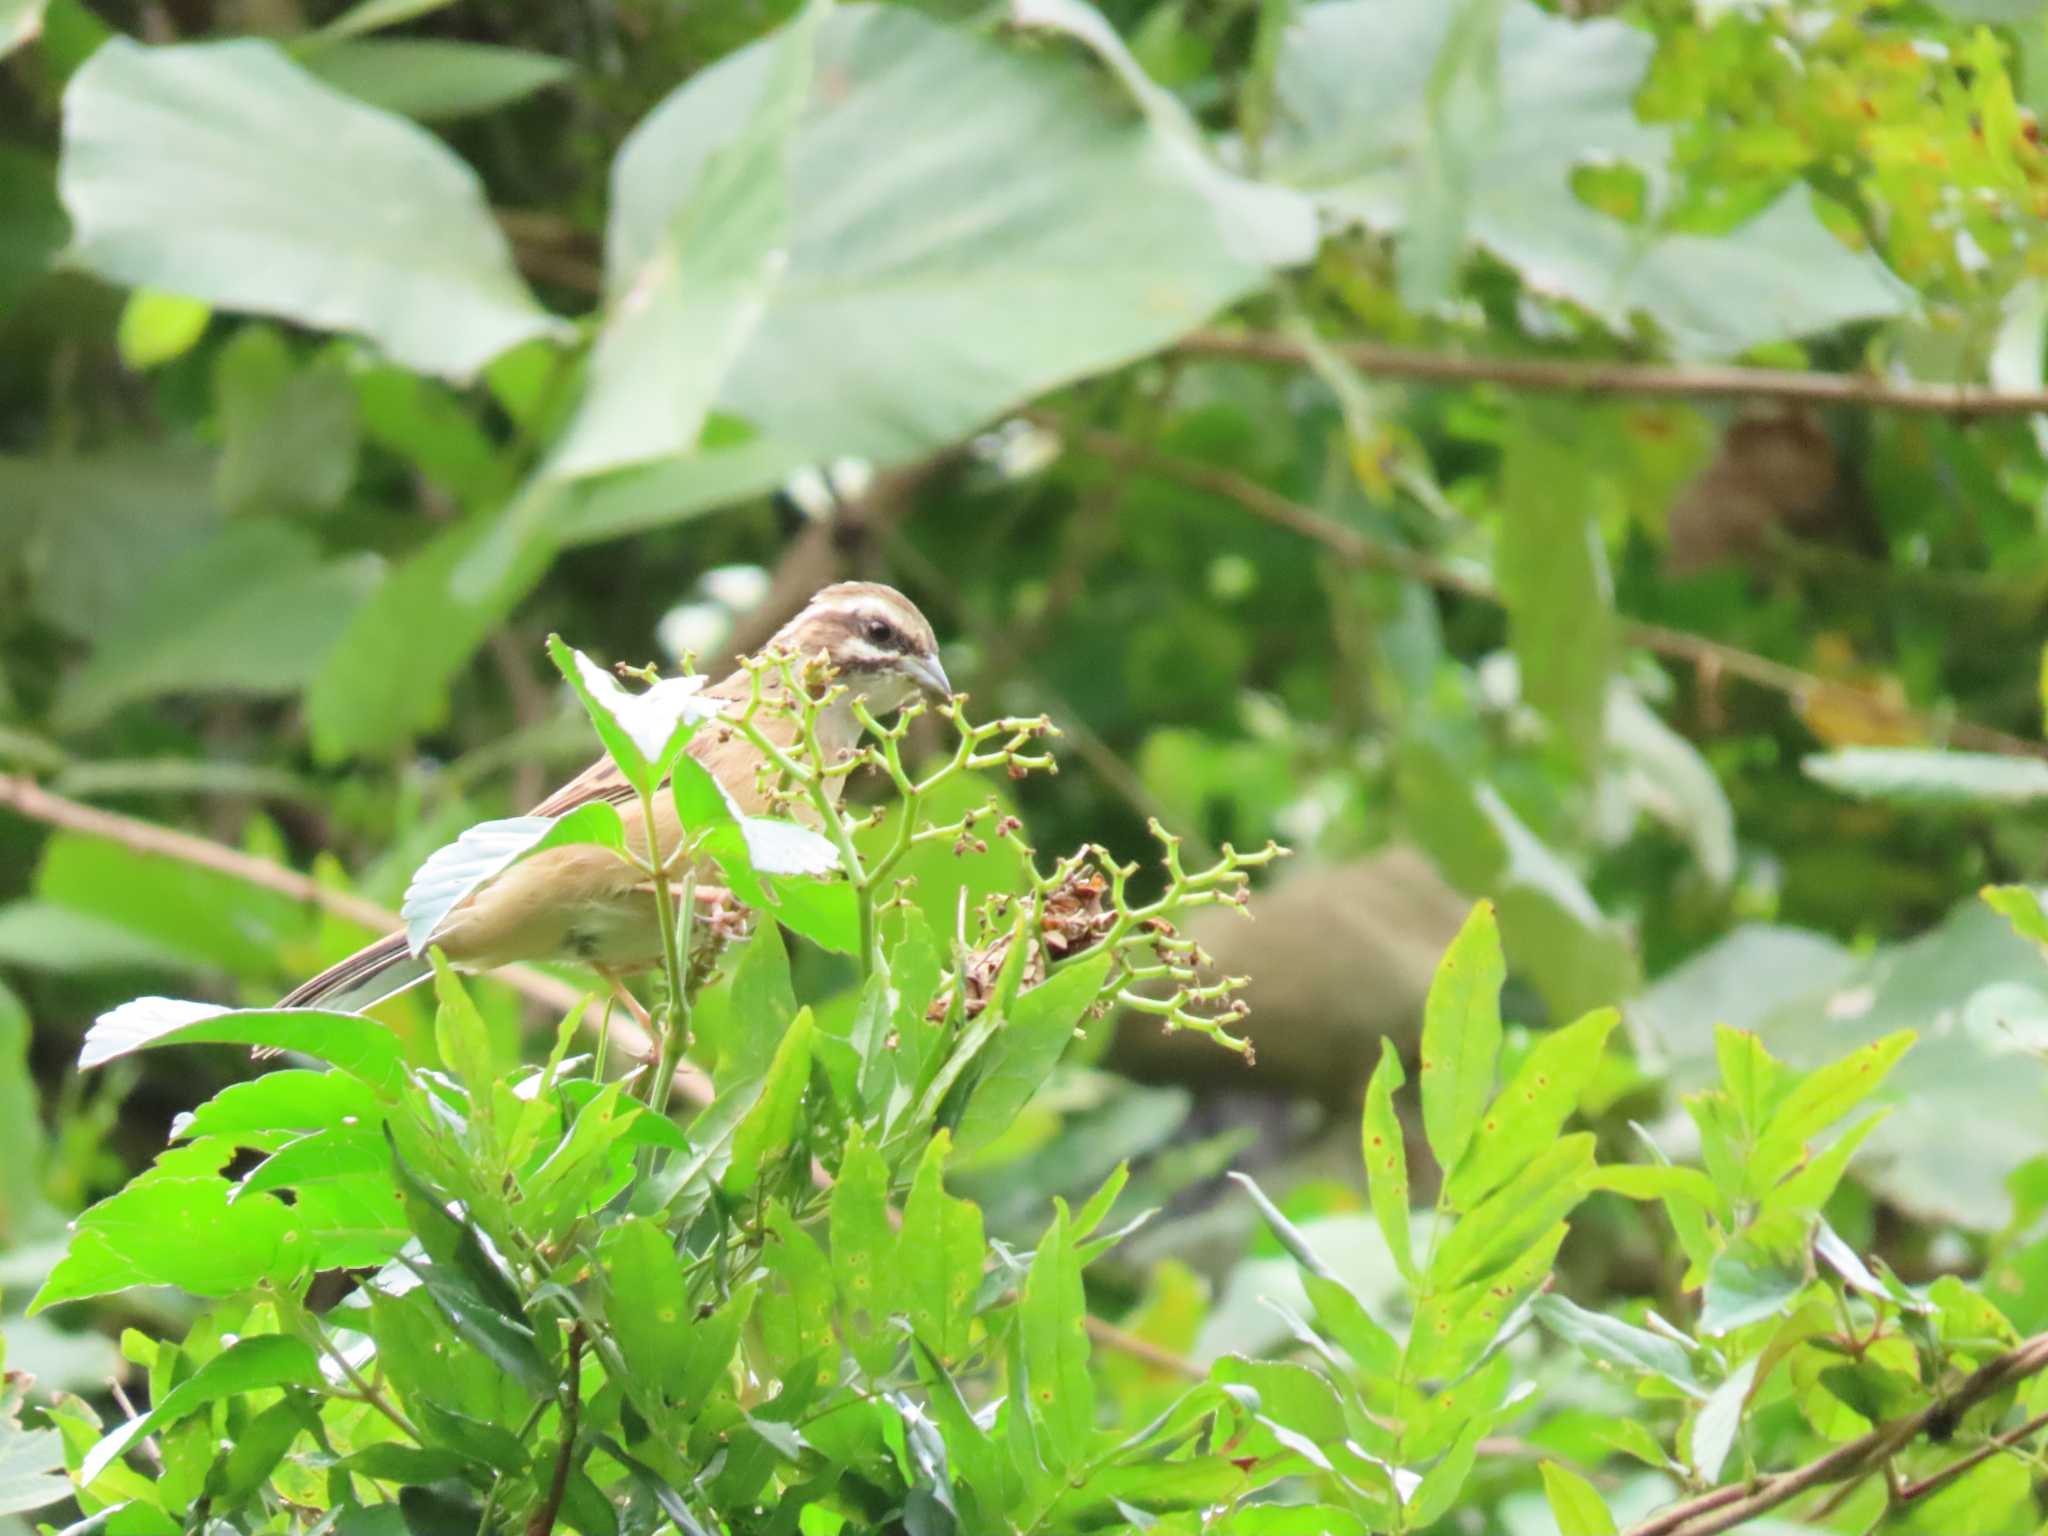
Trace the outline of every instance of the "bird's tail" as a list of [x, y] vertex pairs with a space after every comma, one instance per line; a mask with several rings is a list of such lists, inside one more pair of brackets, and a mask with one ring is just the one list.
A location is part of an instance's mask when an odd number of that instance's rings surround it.
[[396, 933], [365, 947], [303, 983], [284, 996], [277, 1006], [284, 1008], [317, 1008], [356, 1013], [418, 984], [432, 974], [429, 961], [411, 954], [404, 933]]

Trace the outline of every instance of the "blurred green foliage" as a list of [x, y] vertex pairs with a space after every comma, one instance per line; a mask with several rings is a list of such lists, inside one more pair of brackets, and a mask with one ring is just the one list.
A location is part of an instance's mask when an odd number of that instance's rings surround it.
[[[588, 751], [540, 643], [553, 630], [606, 659], [718, 662], [761, 630], [766, 593], [851, 573], [897, 582], [935, 618], [952, 678], [990, 712], [1047, 713], [1067, 732], [1059, 777], [1002, 786], [1036, 849], [1140, 854], [1153, 816], [1196, 851], [1281, 837], [1329, 932], [1248, 930], [1228, 966], [1294, 984], [1253, 1073], [1141, 1082], [1112, 1069], [1105, 1021], [953, 1162], [1025, 1300], [1049, 1320], [1080, 1293], [1073, 1210], [1133, 1158], [1103, 1232], [1173, 1202], [1087, 1269], [1095, 1312], [1205, 1370], [1224, 1400], [1293, 1403], [1315, 1445], [1338, 1430], [1395, 1473], [1288, 1463], [1287, 1498], [1363, 1489], [1368, 1524], [1421, 1524], [1418, 1507], [1475, 1530], [1589, 1530], [1864, 1433], [2048, 1317], [2041, 1102], [2048, 994], [2025, 894], [2048, 850], [2042, 721], [2048, 444], [2037, 413], [1915, 410], [1869, 396], [1927, 386], [2038, 392], [2048, 371], [2047, 10], [2029, 0], [1183, 0], [725, 6], [0, 0], [0, 771], [61, 801], [0, 800], [0, 1127], [37, 1127], [0, 1170], [0, 1303], [10, 1368], [87, 1393], [115, 1375], [158, 1404], [246, 1321], [152, 1288], [25, 1318], [71, 1218], [158, 1154], [175, 1119], [246, 1074], [228, 1054], [138, 1060], [88, 1083], [69, 1070], [90, 1020], [145, 991], [256, 1006], [369, 938], [423, 859], [478, 821], [519, 813]], [[1450, 1439], [1385, 1443], [1379, 1339], [1297, 1297], [1298, 1329], [1258, 1306], [1301, 1262], [1210, 1181], [1245, 1159], [1407, 1362], [1405, 1323], [1457, 1293], [1449, 1275], [1411, 1274], [1460, 1159], [1394, 1077], [1330, 1083], [1330, 1061], [1425, 1064], [1428, 1026], [1412, 976], [1367, 989], [1316, 955], [1443, 949], [1438, 901], [1358, 871], [1417, 847], [1460, 901], [1493, 900], [1507, 980], [1506, 1078], [1593, 1009], [1625, 1017], [1575, 1092], [1605, 1170], [1660, 1148], [1713, 1183], [1627, 1174], [1661, 1217], [1585, 1184], [1542, 1321], [1664, 1382], [1636, 1396], [1527, 1332], [1482, 1359]], [[1798, 1078], [1909, 1030], [1921, 1041], [1889, 1070], [1845, 1181], [1771, 1216], [1773, 1127]], [[2026, 1459], [2010, 1454], [1886, 1509], [1874, 1478], [1811, 1527], [1996, 1532], [2037, 1528]], [[915, 904], [934, 933], [1024, 877], [1014, 847], [914, 853]], [[1099, 1413], [1047, 1421], [1061, 1453], [1175, 1402], [1157, 1368], [1097, 1349], [1084, 1370]], [[1420, 1211], [1408, 1264], [1349, 1142], [1357, 1108], [1406, 1137]], [[1736, 364], [1855, 376], [1863, 397], [1671, 390], [1631, 368]], [[859, 1001], [847, 960], [798, 943], [791, 964], [822, 1038], [846, 1038]], [[47, 1477], [50, 1429], [0, 1393], [0, 1530], [16, 1461]], [[193, 1398], [174, 1490], [205, 1483], [214, 1429], [244, 1430], [242, 1400]], [[509, 1062], [522, 1008], [509, 988], [479, 982], [475, 1006]], [[415, 1063], [433, 1057], [431, 1010], [405, 999], [383, 1013]], [[199, 860], [163, 857], [98, 808], [199, 838]], [[1579, 363], [1625, 370], [1617, 388], [1524, 387]], [[1845, 1364], [1824, 1355], [1819, 1285], [1849, 1310]], [[61, 1421], [75, 1465], [107, 1398]], [[1244, 1104], [1264, 1083], [1346, 1113]], [[942, 1212], [915, 1159], [888, 1177]]]

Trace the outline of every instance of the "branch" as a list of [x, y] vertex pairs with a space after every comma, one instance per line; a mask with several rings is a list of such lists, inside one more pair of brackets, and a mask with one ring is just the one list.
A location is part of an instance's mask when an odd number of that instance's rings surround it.
[[[402, 927], [400, 916], [371, 901], [327, 887], [298, 871], [206, 838], [92, 806], [49, 792], [27, 776], [0, 773], [0, 804], [29, 820], [108, 840], [146, 856], [162, 857], [229, 876], [382, 933]], [[496, 974], [527, 998], [559, 1015], [579, 1006], [585, 993], [571, 984], [521, 965], [500, 969]], [[675, 1089], [692, 1103], [707, 1104], [712, 1096], [710, 1083], [693, 1066], [683, 1062], [676, 1070]], [[654, 1060], [654, 1043], [628, 1019], [612, 1022], [611, 1031], [629, 1051]]]
[[[2009, 1386], [2048, 1369], [2048, 1334], [2037, 1335], [1978, 1369], [1952, 1393], [1909, 1417], [1881, 1427], [1803, 1466], [1754, 1481], [1722, 1488], [1673, 1506], [1630, 1528], [1624, 1536], [1712, 1536], [1735, 1528], [1816, 1487], [1863, 1477], [1882, 1468], [1887, 1459], [1939, 1423], [1952, 1424], [1971, 1408]], [[1981, 1448], [1956, 1466], [1895, 1490], [1894, 1501], [1920, 1497], [1942, 1486], [2012, 1438], [2003, 1436], [1990, 1447]], [[2014, 1434], [2018, 1439], [2042, 1425], [2038, 1419]]]
[[580, 1368], [584, 1336], [582, 1323], [579, 1318], [571, 1327], [568, 1335], [567, 1396], [562, 1406], [561, 1443], [546, 1496], [526, 1525], [526, 1536], [550, 1536], [564, 1500], [568, 1478], [572, 1465], [580, 1412]]
[[[1596, 363], [1534, 358], [1466, 357], [1370, 342], [1332, 342], [1330, 348], [1368, 376], [1451, 384], [1491, 383], [1514, 389], [1559, 393], [1707, 399], [1765, 399], [1978, 418], [2048, 413], [2048, 390], [2003, 391], [1977, 386], [1890, 381], [1876, 376], [1724, 366], [1681, 367], [1632, 363]], [[1201, 331], [1184, 338], [1175, 349], [1185, 355], [1295, 365], [1308, 363], [1305, 347], [1289, 338], [1266, 333]]]
[[[1347, 564], [1388, 570], [1438, 589], [1490, 605], [1502, 605], [1502, 595], [1479, 570], [1375, 537], [1283, 495], [1238, 472], [1174, 456], [1115, 434], [1032, 413], [1086, 452], [1113, 462], [1134, 465], [1159, 476], [1235, 503], [1255, 517], [1313, 541]], [[1617, 617], [1617, 633], [1627, 642], [1706, 670], [1724, 673], [1787, 696], [1800, 706], [1831, 696], [1849, 696], [1868, 708], [1879, 702], [1864, 689], [1818, 676], [1725, 643], [1653, 623]], [[1888, 717], [1929, 740], [1967, 749], [2019, 757], [2048, 758], [2048, 746], [1988, 726], [1886, 706]]]

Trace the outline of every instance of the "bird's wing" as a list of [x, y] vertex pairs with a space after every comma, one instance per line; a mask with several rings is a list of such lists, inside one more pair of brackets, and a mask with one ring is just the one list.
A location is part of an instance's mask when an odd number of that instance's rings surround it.
[[559, 816], [595, 799], [619, 804], [634, 800], [635, 792], [608, 756], [597, 760], [574, 778], [559, 787], [531, 810], [533, 816]]

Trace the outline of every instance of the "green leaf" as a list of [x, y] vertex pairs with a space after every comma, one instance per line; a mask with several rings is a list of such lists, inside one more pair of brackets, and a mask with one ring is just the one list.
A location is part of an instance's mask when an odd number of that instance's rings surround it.
[[1762, 1357], [1753, 1356], [1738, 1367], [1710, 1394], [1694, 1420], [1691, 1437], [1691, 1459], [1694, 1472], [1704, 1486], [1716, 1483], [1740, 1426], [1743, 1412]]
[[1088, 1371], [1087, 1307], [1078, 1261], [1069, 1238], [1066, 1202], [1055, 1199], [1055, 1216], [1033, 1256], [1018, 1311], [1029, 1415], [1041, 1431], [1041, 1444], [1050, 1470], [1059, 1474], [1078, 1464], [1086, 1454], [1094, 1426], [1094, 1386]]
[[302, 53], [299, 61], [311, 74], [333, 88], [381, 110], [428, 122], [445, 121], [488, 113], [572, 77], [573, 67], [568, 61], [521, 49], [451, 39], [411, 37], [337, 41]]
[[982, 1212], [973, 1202], [952, 1197], [944, 1190], [943, 1169], [951, 1147], [950, 1135], [941, 1128], [927, 1145], [905, 1206], [901, 1250], [905, 1298], [914, 1336], [940, 1363], [961, 1359], [969, 1347], [975, 1300], [986, 1258]]
[[[293, 1211], [268, 1194], [234, 1199], [235, 1187], [217, 1176], [192, 1176], [167, 1169], [161, 1165], [80, 1215], [64, 1257], [50, 1273], [30, 1306], [31, 1313], [58, 1302], [149, 1284], [172, 1284], [197, 1295], [220, 1296], [244, 1290], [292, 1263], [298, 1230]], [[213, 1163], [216, 1168], [231, 1154], [224, 1146]]]
[[680, 1263], [672, 1238], [656, 1224], [636, 1216], [606, 1229], [596, 1250], [607, 1281], [605, 1315], [634, 1380], [658, 1391], [677, 1377], [685, 1358], [689, 1331], [696, 1323], [686, 1296]]
[[1447, 1287], [1478, 1277], [1521, 1250], [1576, 1206], [1584, 1197], [1593, 1168], [1594, 1138], [1590, 1133], [1579, 1133], [1558, 1139], [1528, 1160], [1519, 1174], [1463, 1218], [1439, 1242], [1430, 1262], [1429, 1277], [1434, 1286]]
[[[746, 54], [760, 63], [738, 85], [713, 139], [690, 144], [694, 175], [662, 180], [628, 175], [642, 135], [655, 131], [662, 107], [621, 148], [614, 236], [631, 227], [651, 237], [627, 260], [614, 255], [607, 268], [608, 319], [594, 346], [585, 395], [547, 466], [553, 476], [578, 476], [683, 454], [693, 447], [730, 370], [759, 325], [790, 260], [790, 140], [811, 84], [814, 38], [829, 6], [814, 2]], [[662, 199], [652, 207], [631, 202], [635, 195]]]
[[317, 1435], [323, 1431], [316, 1411], [302, 1394], [287, 1394], [285, 1399], [263, 1410], [238, 1434], [220, 1463], [222, 1499], [229, 1504], [239, 1504], [262, 1489], [302, 1431]]
[[326, 560], [316, 540], [298, 529], [272, 521], [239, 521], [171, 558], [95, 638], [94, 658], [67, 683], [56, 715], [62, 729], [75, 732], [98, 724], [127, 704], [168, 695], [217, 693], [261, 697], [294, 692], [309, 683], [376, 585], [379, 563], [365, 556]]
[[258, 1389], [286, 1385], [319, 1385], [319, 1364], [310, 1346], [297, 1338], [272, 1334], [245, 1338], [233, 1344], [156, 1402], [149, 1413], [129, 1421], [100, 1441], [85, 1457], [76, 1480], [86, 1488], [130, 1445], [158, 1428], [170, 1425], [212, 1403]]
[[1228, 1175], [1247, 1191], [1272, 1233], [1289, 1254], [1308, 1274], [1334, 1280], [1335, 1276], [1310, 1246], [1302, 1233], [1286, 1217], [1249, 1175], [1233, 1170]]
[[327, 764], [401, 743], [447, 719], [448, 685], [492, 629], [538, 581], [552, 558], [552, 545], [540, 542], [518, 551], [518, 558], [489, 573], [490, 580], [459, 579], [496, 529], [497, 518], [485, 513], [446, 528], [390, 571], [335, 644], [307, 693], [306, 707], [316, 758]]
[[[1097, 1001], [1112, 959], [1108, 954], [1086, 956], [1054, 974], [1044, 982], [1018, 994], [983, 1056], [981, 1074], [954, 1133], [963, 1153], [990, 1142], [1005, 1129], [1043, 1085], [1069, 1045], [1085, 1011]], [[1002, 1006], [999, 997], [990, 1003], [991, 1010]]]
[[1441, 1169], [1455, 1170], [1477, 1129], [1492, 1088], [1502, 1032], [1498, 997], [1506, 975], [1493, 904], [1483, 901], [1476, 906], [1440, 962], [1427, 997], [1421, 1044], [1421, 1094], [1426, 1137]]
[[[1102, 86], [1082, 59], [1041, 48], [1019, 49], [897, 7], [836, 7], [817, 28], [810, 91], [788, 144], [788, 264], [717, 394], [716, 407], [758, 427], [761, 437], [660, 470], [632, 509], [580, 508], [559, 531], [568, 539], [671, 520], [709, 495], [748, 495], [789, 473], [780, 450], [794, 444], [809, 460], [845, 453], [885, 464], [924, 454], [1063, 381], [1095, 374], [1155, 351], [1268, 279], [1262, 244], [1224, 224], [1182, 150]], [[608, 292], [621, 293], [669, 241], [683, 190], [705, 184], [711, 160], [763, 96], [785, 40], [777, 35], [740, 50], [697, 74], [639, 124], [616, 160], [607, 248]], [[915, 160], [916, 177], [894, 172]]]
[[1516, 412], [1505, 446], [1501, 475], [1502, 518], [1495, 561], [1523, 698], [1549, 721], [1558, 748], [1583, 766], [1596, 757], [1602, 744], [1615, 647], [1612, 588], [1597, 515], [1599, 483], [1585, 475], [1580, 441], [1582, 414], [1567, 414], [1559, 407], [1530, 405]]
[[1734, 1030], [1725, 1025], [1715, 1026], [1715, 1046], [1722, 1082], [1744, 1128], [1753, 1136], [1762, 1130], [1781, 1093], [1782, 1069], [1753, 1032]]
[[481, 822], [465, 830], [455, 841], [438, 849], [419, 866], [407, 888], [401, 910], [409, 947], [415, 955], [426, 952], [450, 912], [470, 895], [526, 859], [555, 848], [586, 845], [608, 848], [624, 859], [627, 853], [624, 822], [617, 807], [606, 801], [589, 801], [558, 817], [525, 816]]
[[2048, 762], [2023, 757], [1914, 748], [1853, 747], [1802, 759], [1802, 772], [1825, 786], [1856, 798], [1916, 805], [1965, 807], [2027, 804], [2048, 797]]
[[813, 1237], [791, 1218], [785, 1205], [772, 1204], [764, 1224], [770, 1238], [762, 1245], [762, 1264], [782, 1285], [763, 1291], [758, 1308], [762, 1336], [772, 1357], [793, 1371], [798, 1362], [815, 1361], [818, 1386], [830, 1386], [838, 1381], [839, 1353], [834, 1327], [835, 1289], [830, 1262]]
[[1406, 1165], [1404, 1133], [1393, 1105], [1393, 1094], [1406, 1082], [1398, 1051], [1391, 1037], [1381, 1038], [1381, 1057], [1368, 1085], [1362, 1127], [1363, 1152], [1373, 1213], [1398, 1268], [1411, 1285], [1418, 1279], [1410, 1238], [1409, 1182]]
[[220, 1043], [268, 1046], [303, 1053], [326, 1061], [384, 1096], [396, 1091], [405, 1071], [399, 1040], [388, 1028], [360, 1015], [333, 1013], [310, 1009], [230, 1010], [213, 1005], [159, 997], [144, 997], [125, 1004], [99, 1017], [85, 1035], [78, 1063], [80, 1071], [90, 1069], [139, 1050], [174, 1044]]
[[[270, 314], [315, 328], [358, 332], [410, 367], [464, 380], [495, 355], [531, 337], [562, 334], [565, 327], [538, 307], [520, 280], [473, 173], [431, 135], [318, 84], [270, 44], [246, 39], [149, 49], [117, 36], [95, 52], [66, 88], [60, 191], [75, 226], [74, 255], [88, 270], [117, 283], [166, 289], [224, 308]], [[422, 260], [421, 232], [431, 231], [431, 260]]]
[[1370, 1315], [1355, 1293], [1332, 1276], [1305, 1270], [1300, 1277], [1319, 1326], [1347, 1352], [1358, 1369], [1384, 1377], [1392, 1377], [1399, 1368], [1400, 1347], [1392, 1334]]
[[[1828, 331], [1849, 320], [1902, 314], [1910, 293], [1873, 255], [1848, 249], [1821, 225], [1805, 187], [1797, 186], [1729, 235], [1653, 234], [1587, 207], [1573, 192], [1572, 177], [1587, 163], [1631, 165], [1660, 178], [1672, 161], [1671, 128], [1639, 121], [1634, 106], [1656, 50], [1656, 38], [1618, 18], [1570, 19], [1518, 0], [1502, 9], [1497, 51], [1498, 108], [1461, 119], [1459, 163], [1470, 168], [1464, 227], [1469, 240], [1491, 251], [1544, 291], [1571, 299], [1623, 333], [1639, 310], [1659, 322], [1681, 356], [1727, 356], [1762, 343]], [[1278, 109], [1262, 166], [1268, 177], [1310, 191], [1329, 214], [1383, 231], [1412, 230], [1427, 213], [1413, 170], [1443, 119], [1430, 109], [1437, 62], [1465, 9], [1435, 0], [1393, 0], [1374, 6], [1307, 6], [1284, 35], [1275, 81]]]
[[810, 1072], [813, 1019], [809, 1007], [798, 1012], [776, 1048], [760, 1098], [734, 1131], [731, 1158], [720, 1184], [728, 1196], [736, 1199], [749, 1193], [758, 1181], [764, 1165], [788, 1150], [795, 1132]]
[[1536, 1319], [1559, 1338], [1585, 1351], [1597, 1360], [1628, 1370], [1656, 1375], [1702, 1401], [1709, 1395], [1708, 1388], [1699, 1380], [1686, 1349], [1671, 1338], [1629, 1325], [1615, 1318], [1583, 1309], [1561, 1296], [1546, 1293], [1534, 1302]]
[[129, 295], [117, 326], [116, 345], [123, 364], [134, 371], [146, 371], [183, 356], [199, 341], [212, 315], [209, 305], [175, 294], [140, 288]]
[[1709, 1337], [1717, 1337], [1753, 1323], [1781, 1315], [1808, 1283], [1804, 1264], [1792, 1256], [1778, 1253], [1745, 1234], [1734, 1239], [1708, 1267], [1698, 1331]]
[[2048, 945], [2048, 917], [2037, 894], [2029, 887], [2015, 885], [1985, 886], [1979, 893], [1982, 900], [2011, 924], [2015, 932], [2039, 945]]
[[330, 511], [340, 503], [355, 479], [359, 438], [356, 390], [340, 358], [330, 354], [302, 366], [277, 327], [250, 324], [239, 329], [214, 359], [214, 387], [223, 448], [216, 474], [216, 491], [225, 509], [237, 515]]
[[24, 1430], [18, 1422], [11, 1395], [0, 1399], [0, 1518], [34, 1511], [72, 1495], [73, 1486], [66, 1476], [63, 1437], [57, 1429]]
[[831, 1261], [839, 1295], [841, 1323], [848, 1347], [869, 1377], [886, 1376], [896, 1360], [899, 1342], [889, 1320], [897, 1307], [900, 1262], [897, 1235], [890, 1225], [888, 1204], [889, 1174], [879, 1152], [868, 1145], [856, 1124], [852, 1129], [832, 1192], [829, 1211]]
[[1409, 1499], [1405, 1515], [1419, 1529], [1433, 1524], [1451, 1509], [1469, 1479], [1476, 1459], [1478, 1442], [1488, 1427], [1484, 1419], [1474, 1419], [1458, 1436], [1452, 1447], [1427, 1471]]
[[441, 1060], [469, 1093], [474, 1118], [488, 1123], [490, 1090], [498, 1075], [487, 1025], [463, 985], [437, 949], [432, 955], [436, 1001], [435, 1038]]
[[757, 1076], [766, 1071], [797, 1012], [787, 950], [775, 925], [763, 923], [741, 953], [731, 986], [729, 1009], [723, 1036], [718, 1042], [715, 1078], [721, 1084]]
[[1582, 1476], [1557, 1462], [1546, 1460], [1539, 1464], [1548, 1504], [1561, 1536], [1616, 1536], [1617, 1528], [1613, 1517], [1598, 1491]]
[[1864, 1045], [1845, 1058], [1809, 1073], [1787, 1092], [1757, 1140], [1751, 1159], [1750, 1173], [1752, 1193], [1761, 1194], [1801, 1160], [1809, 1140], [1832, 1125], [1879, 1088], [1895, 1064], [1916, 1041], [1912, 1030], [1900, 1030]]
[[551, 659], [581, 701], [608, 754], [630, 784], [644, 794], [651, 794], [682, 752], [698, 724], [719, 714], [719, 703], [699, 696], [707, 680], [700, 676], [665, 678], [637, 694], [627, 691], [614, 676], [552, 634], [547, 644]]
[[1620, 1018], [1616, 1009], [1601, 1009], [1540, 1038], [1488, 1110], [1473, 1143], [1447, 1184], [1446, 1197], [1455, 1210], [1468, 1210], [1525, 1165], [1535, 1153], [1554, 1142], [1566, 1119], [1573, 1113], [1599, 1065], [1605, 1041]]
[[1457, 1381], [1502, 1341], [1503, 1330], [1516, 1320], [1517, 1310], [1548, 1278], [1569, 1227], [1560, 1220], [1499, 1268], [1455, 1289], [1430, 1291], [1419, 1301], [1407, 1351], [1407, 1368], [1411, 1378]]

